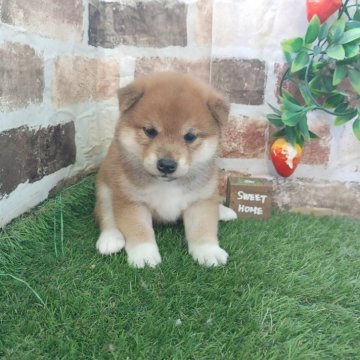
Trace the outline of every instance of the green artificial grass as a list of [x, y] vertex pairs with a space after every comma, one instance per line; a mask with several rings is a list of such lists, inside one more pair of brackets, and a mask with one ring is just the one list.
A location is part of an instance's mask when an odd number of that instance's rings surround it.
[[64, 191], [55, 199], [50, 199], [31, 213], [14, 222], [0, 233], [0, 358], [7, 359], [278, 359], [360, 359], [360, 222], [336, 218], [320, 218], [277, 212], [268, 221], [242, 220], [220, 224], [220, 237], [222, 245], [230, 254], [229, 264], [219, 268], [203, 268], [194, 263], [188, 253], [181, 224], [155, 228], [163, 263], [155, 269], [135, 269], [128, 267], [124, 252], [107, 258], [96, 253], [95, 246], [98, 230], [93, 215], [94, 193], [94, 177], [92, 176]]

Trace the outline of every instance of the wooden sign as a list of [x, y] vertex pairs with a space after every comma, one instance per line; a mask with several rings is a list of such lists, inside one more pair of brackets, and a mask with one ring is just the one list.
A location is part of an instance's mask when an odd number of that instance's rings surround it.
[[248, 217], [263, 219], [269, 218], [271, 214], [272, 198], [272, 186], [271, 182], [265, 179], [255, 178], [230, 177], [228, 178], [226, 204], [236, 212], [239, 218], [250, 218]]

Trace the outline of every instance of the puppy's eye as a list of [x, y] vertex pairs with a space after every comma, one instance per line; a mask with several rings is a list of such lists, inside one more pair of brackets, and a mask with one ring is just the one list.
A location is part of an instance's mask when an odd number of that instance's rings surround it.
[[198, 137], [194, 134], [189, 132], [190, 133], [186, 133], [184, 136], [184, 139], [186, 143], [190, 143], [189, 144], [194, 142], [197, 138]]
[[158, 135], [158, 131], [154, 128], [153, 127], [149, 128], [143, 128], [144, 133], [150, 138], [154, 138]]

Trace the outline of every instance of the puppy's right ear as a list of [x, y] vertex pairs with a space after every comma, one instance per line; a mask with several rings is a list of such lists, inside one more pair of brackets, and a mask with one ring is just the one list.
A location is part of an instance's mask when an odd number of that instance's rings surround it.
[[218, 124], [220, 127], [225, 126], [228, 120], [229, 113], [230, 109], [230, 107], [229, 103], [220, 96], [216, 95], [217, 96], [211, 96], [207, 104], [211, 114]]
[[143, 87], [138, 84], [134, 82], [133, 82], [128, 85], [118, 90], [118, 97], [120, 110], [121, 112], [125, 112], [131, 108], [133, 106], [140, 100], [144, 93], [144, 91]]

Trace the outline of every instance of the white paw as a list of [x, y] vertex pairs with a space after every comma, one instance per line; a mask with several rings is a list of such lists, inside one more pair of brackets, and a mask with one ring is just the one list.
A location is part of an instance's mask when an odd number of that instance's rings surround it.
[[189, 251], [195, 261], [202, 265], [208, 266], [208, 267], [212, 266], [216, 266], [226, 264], [228, 257], [227, 252], [221, 248], [216, 244], [203, 244], [201, 245], [193, 245], [189, 247]]
[[129, 265], [138, 268], [142, 268], [146, 265], [153, 267], [161, 263], [161, 257], [157, 245], [154, 243], [144, 243], [127, 250], [128, 260]]
[[236, 212], [232, 209], [221, 204], [219, 204], [219, 220], [224, 221], [228, 221], [232, 220], [237, 219], [237, 215]]
[[120, 252], [125, 245], [125, 241], [123, 236], [120, 231], [116, 229], [112, 229], [110, 230], [106, 230], [102, 232], [101, 233], [96, 243], [96, 249], [101, 253], [99, 254], [108, 255], [115, 253]]

